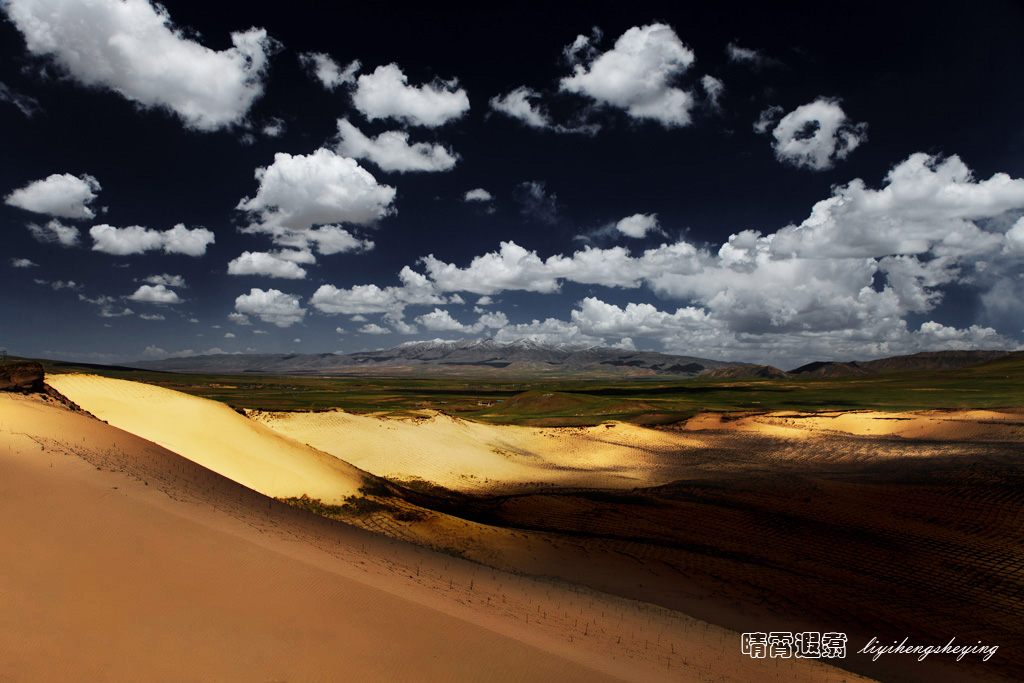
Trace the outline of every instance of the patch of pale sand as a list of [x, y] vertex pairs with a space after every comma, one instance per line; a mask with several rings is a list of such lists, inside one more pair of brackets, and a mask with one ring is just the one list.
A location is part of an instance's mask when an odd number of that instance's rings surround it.
[[357, 492], [362, 482], [361, 473], [349, 464], [290, 439], [248, 419], [221, 403], [146, 384], [91, 375], [65, 374], [47, 376], [47, 383], [89, 412], [117, 427], [151, 441], [247, 487], [271, 496], [283, 497], [308, 495], [336, 505]]
[[787, 439], [806, 439], [809, 435], [806, 430], [784, 423], [765, 420], [762, 415], [745, 415], [736, 417], [720, 413], [713, 413], [709, 412], [699, 414], [690, 419], [682, 426], [685, 431], [721, 431], [755, 433], [761, 435]]
[[750, 432], [791, 439], [806, 439], [817, 433], [840, 433], [858, 436], [898, 436], [906, 439], [1003, 441], [1024, 439], [1024, 422], [1018, 413], [983, 410], [961, 411], [934, 411], [891, 413], [877, 411], [861, 410], [806, 413], [783, 411], [734, 417], [716, 413], [704, 413], [691, 418], [685, 425], [685, 430], [698, 431], [706, 430]]
[[[502, 680], [789, 681], [861, 681], [865, 679], [810, 660], [754, 660], [739, 654], [739, 635], [670, 611], [581, 589], [515, 576], [368, 534], [272, 502], [212, 473], [201, 474], [200, 467], [136, 436], [38, 399], [0, 394], [0, 515], [7, 521], [0, 542], [0, 605], [0, 653], [5, 678], [16, 680]], [[152, 485], [106, 468], [144, 474]], [[103, 472], [73, 454], [104, 462]], [[208, 504], [194, 505], [197, 491]]]
[[437, 413], [422, 419], [387, 419], [376, 416], [352, 414], [338, 410], [312, 413], [251, 412], [249, 417], [295, 440], [332, 454], [368, 472], [393, 479], [421, 478], [455, 490], [473, 490], [500, 482], [506, 484], [537, 483], [614, 488], [628, 488], [666, 483], [669, 479], [659, 476], [656, 470], [666, 454], [702, 443], [692, 436], [657, 431], [629, 424], [615, 423], [583, 428], [536, 428], [476, 423]]

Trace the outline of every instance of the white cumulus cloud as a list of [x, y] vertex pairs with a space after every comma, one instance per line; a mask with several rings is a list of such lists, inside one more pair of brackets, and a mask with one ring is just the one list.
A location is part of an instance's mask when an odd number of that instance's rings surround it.
[[437, 127], [462, 116], [470, 109], [470, 103], [465, 90], [458, 87], [457, 80], [445, 81], [438, 80], [419, 86], [411, 86], [402, 70], [395, 64], [378, 66], [372, 74], [365, 74], [358, 77], [356, 89], [352, 96], [353, 104], [368, 120], [395, 119], [410, 125]]
[[800, 106], [782, 118], [772, 132], [775, 155], [782, 162], [813, 170], [826, 170], [832, 168], [836, 161], [844, 159], [855, 149], [867, 140], [867, 123], [854, 123], [849, 120], [837, 101], [820, 98], [811, 103]]
[[435, 172], [451, 170], [456, 165], [457, 156], [441, 145], [421, 142], [409, 144], [409, 134], [403, 131], [386, 131], [373, 138], [368, 137], [346, 119], [339, 119], [337, 123], [339, 139], [336, 150], [340, 155], [360, 159], [365, 158], [384, 171], [408, 172], [412, 171]]
[[294, 261], [291, 254], [286, 253], [254, 252], [245, 251], [239, 256], [229, 262], [227, 273], [233, 275], [260, 275], [288, 279], [304, 279], [308, 272]]
[[621, 219], [616, 224], [616, 229], [621, 233], [627, 236], [635, 238], [642, 238], [646, 236], [648, 232], [657, 231], [659, 226], [656, 214], [642, 214], [638, 213]]
[[168, 304], [176, 304], [182, 301], [174, 291], [169, 289], [163, 284], [155, 285], [142, 285], [131, 295], [127, 298], [134, 301], [147, 303]]
[[[592, 59], [574, 64], [574, 75], [561, 79], [560, 90], [587, 96], [600, 104], [622, 109], [632, 118], [656, 120], [667, 128], [687, 125], [691, 122], [690, 111], [694, 102], [691, 94], [675, 86], [676, 79], [685, 72], [694, 61], [694, 52], [684, 45], [671, 27], [663, 24], [654, 24], [630, 28], [616, 42], [614, 48]], [[579, 51], [573, 51], [574, 58], [579, 58]]]
[[148, 276], [144, 281], [150, 284], [157, 285], [164, 285], [170, 287], [186, 288], [186, 284], [185, 279], [179, 275], [164, 274], [161, 274]]
[[174, 253], [197, 257], [205, 254], [208, 245], [216, 241], [213, 232], [205, 228], [188, 229], [182, 223], [164, 232], [140, 226], [131, 226], [124, 228], [118, 228], [105, 224], [94, 226], [89, 231], [94, 243], [92, 250], [115, 255], [125, 255], [140, 254], [148, 251], [161, 250], [166, 253]]
[[239, 295], [235, 300], [235, 308], [238, 313], [245, 315], [259, 317], [262, 321], [284, 328], [300, 322], [305, 318], [306, 310], [300, 305], [300, 297], [284, 293], [276, 289], [263, 290], [259, 288], [252, 288], [248, 294]]
[[444, 299], [425, 275], [415, 272], [406, 265], [399, 274], [402, 285], [382, 288], [374, 284], [358, 285], [348, 288], [339, 288], [333, 285], [321, 285], [310, 299], [310, 303], [322, 313], [356, 315], [374, 313], [388, 313], [397, 319], [401, 319], [401, 313], [407, 305], [435, 305], [444, 303]]
[[280, 237], [304, 233], [316, 225], [346, 223], [369, 225], [394, 211], [391, 205], [395, 195], [394, 187], [382, 185], [353, 159], [340, 156], [328, 149], [322, 148], [309, 155], [276, 154], [272, 165], [258, 168], [254, 174], [260, 185], [255, 196], [243, 198], [235, 208], [248, 213], [252, 221], [246, 231], [267, 233]]
[[218, 52], [203, 46], [174, 26], [166, 9], [147, 0], [8, 0], [3, 4], [8, 16], [25, 38], [29, 53], [50, 56], [70, 77], [86, 86], [107, 88], [145, 107], [166, 109], [178, 115], [188, 127], [202, 131], [210, 131], [237, 124], [243, 120], [253, 103], [263, 93], [263, 79], [268, 56], [274, 47], [265, 30], [255, 28], [230, 34], [233, 47]]
[[30, 211], [64, 218], [80, 220], [94, 218], [96, 214], [89, 205], [96, 197], [101, 188], [97, 179], [87, 174], [76, 176], [69, 173], [53, 174], [42, 180], [32, 182], [22, 188], [15, 190], [4, 199], [7, 204]]

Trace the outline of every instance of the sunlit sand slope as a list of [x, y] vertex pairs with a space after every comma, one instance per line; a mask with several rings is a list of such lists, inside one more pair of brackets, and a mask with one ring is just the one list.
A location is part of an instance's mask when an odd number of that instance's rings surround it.
[[[248, 513], [239, 502], [240, 490], [222, 478], [207, 473], [161, 448], [102, 423], [35, 399], [0, 394], [0, 515], [6, 521], [0, 544], [0, 663], [0, 681], [294, 681], [615, 680], [608, 675], [338, 572], [353, 563], [316, 561], [332, 558], [298, 541], [302, 531], [283, 540], [274, 533], [279, 524], [295, 524], [286, 506], [254, 500]], [[86, 452], [115, 468], [128, 461], [150, 471], [146, 483], [94, 466], [72, 454]], [[205, 492], [209, 505], [186, 504], [190, 492]], [[241, 522], [217, 510], [232, 499]], [[429, 556], [420, 559], [426, 571], [434, 568]], [[383, 575], [374, 578], [393, 585], [395, 576]], [[333, 543], [356, 541], [341, 535]], [[193, 485], [195, 475], [207, 481]]]
[[240, 415], [224, 404], [145, 384], [90, 375], [66, 374], [48, 376], [47, 382], [84, 409], [115, 426], [149, 440], [252, 489], [271, 496], [290, 497], [304, 494], [332, 503], [341, 503], [346, 496], [356, 494], [362, 482], [360, 472], [349, 464], [279, 434]]
[[717, 413], [708, 413], [696, 416], [686, 423], [685, 428], [690, 431], [710, 430], [748, 432], [793, 439], [804, 439], [830, 432], [860, 436], [896, 436], [906, 439], [997, 442], [1018, 442], [1024, 440], [1024, 412], [1018, 410], [996, 411], [987, 410], [937, 411], [895, 413], [861, 410], [811, 413], [781, 412], [735, 416]]
[[331, 411], [310, 413], [250, 412], [250, 417], [284, 435], [334, 455], [370, 473], [395, 479], [422, 478], [455, 490], [471, 490], [495, 485], [534, 482], [590, 487], [629, 488], [667, 483], [673, 478], [662, 467], [666, 456], [681, 448], [700, 446], [703, 442], [695, 435], [663, 433], [630, 424], [616, 423], [584, 428], [537, 428], [480, 424], [437, 413], [428, 418], [393, 419]]
[[[681, 471], [684, 454], [692, 456], [720, 445], [721, 432], [735, 432], [805, 443], [832, 433], [911, 439], [960, 439], [1005, 441], [1024, 440], [1024, 415], [986, 411], [887, 413], [864, 411], [824, 413], [783, 412], [742, 415], [702, 413], [675, 430], [660, 430], [624, 423], [609, 423], [593, 427], [539, 428], [483, 424], [441, 414], [428, 417], [396, 419], [334, 411], [314, 413], [250, 412], [249, 417], [288, 437], [334, 455], [366, 471], [393, 479], [421, 478], [457, 490], [469, 491], [532, 482], [581, 487], [628, 488], [661, 485], [690, 474]], [[811, 448], [805, 457], [831, 455]]]

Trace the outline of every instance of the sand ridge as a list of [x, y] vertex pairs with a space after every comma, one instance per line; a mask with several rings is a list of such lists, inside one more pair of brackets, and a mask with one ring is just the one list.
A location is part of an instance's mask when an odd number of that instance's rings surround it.
[[794, 439], [805, 439], [821, 433], [836, 433], [863, 436], [895, 437], [926, 440], [1019, 441], [1024, 440], [1024, 414], [1018, 411], [973, 410], [955, 411], [931, 411], [892, 413], [869, 410], [851, 411], [824, 411], [813, 413], [782, 411], [734, 416], [718, 413], [704, 413], [688, 420], [684, 428], [689, 431], [717, 430], [721, 431], [750, 432], [771, 436]]
[[91, 413], [113, 425], [149, 440], [252, 489], [271, 496], [286, 497], [305, 495], [338, 505], [348, 496], [355, 495], [363, 482], [362, 472], [347, 463], [292, 440], [244, 417], [221, 403], [146, 384], [91, 375], [65, 374], [48, 376], [47, 383]]

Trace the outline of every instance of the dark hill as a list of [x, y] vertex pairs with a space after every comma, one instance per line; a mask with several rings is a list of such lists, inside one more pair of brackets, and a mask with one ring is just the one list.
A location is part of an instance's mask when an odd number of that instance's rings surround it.
[[790, 375], [805, 376], [836, 377], [916, 370], [941, 370], [956, 369], [991, 362], [1008, 356], [1012, 352], [997, 350], [983, 350], [981, 351], [953, 351], [923, 352], [906, 356], [898, 356], [870, 361], [832, 362], [813, 362], [789, 371]]
[[772, 366], [760, 365], [739, 365], [735, 366], [712, 370], [703, 374], [702, 378], [723, 379], [740, 379], [749, 378], [782, 379], [790, 376], [788, 373]]

